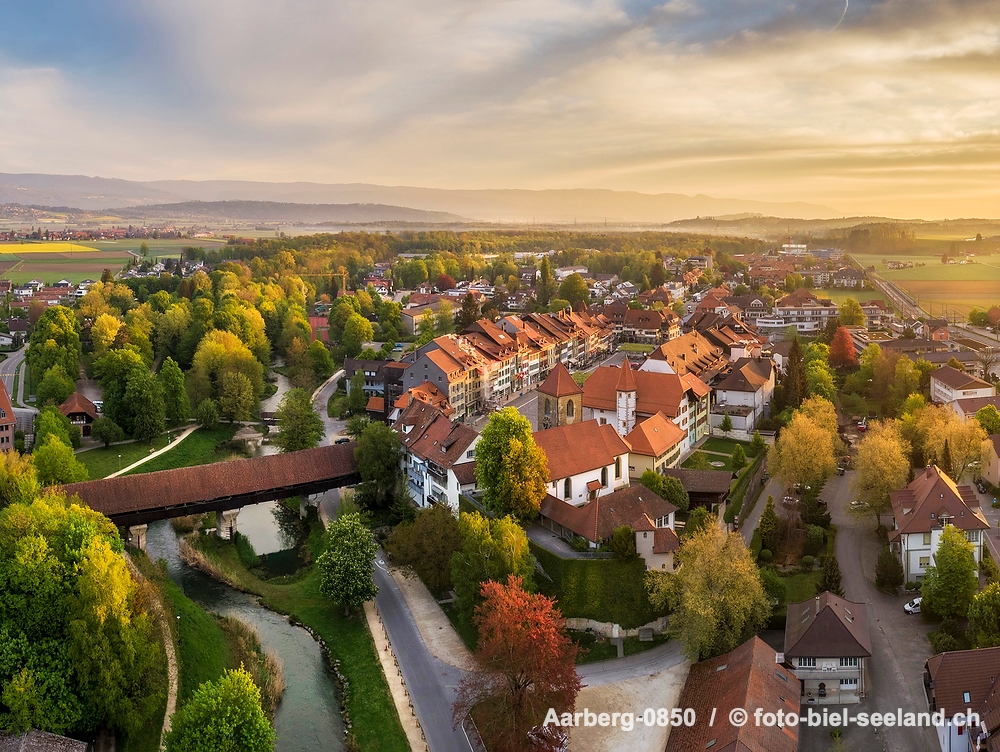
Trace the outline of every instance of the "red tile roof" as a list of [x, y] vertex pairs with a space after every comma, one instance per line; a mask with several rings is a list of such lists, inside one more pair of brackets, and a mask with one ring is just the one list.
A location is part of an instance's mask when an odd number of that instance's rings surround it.
[[684, 439], [686, 435], [684, 431], [660, 412], [636, 425], [625, 439], [630, 446], [633, 453], [656, 458], [662, 456]]
[[5, 384], [0, 379], [0, 425], [15, 425], [16, 419], [10, 396], [7, 391]]
[[[624, 525], [634, 526], [641, 523], [644, 515], [650, 523], [649, 529], [653, 529], [651, 521], [677, 512], [677, 507], [641, 485], [636, 484], [618, 490], [611, 494], [599, 497], [579, 507], [573, 505], [549, 495], [542, 500], [540, 514], [592, 542], [597, 543], [610, 538], [615, 529]], [[668, 536], [664, 536], [664, 545], [668, 545]]]
[[660, 411], [670, 418], [677, 417], [680, 413], [685, 391], [694, 388], [682, 380], [677, 374], [672, 374], [648, 371], [634, 371], [610, 367], [598, 367], [588, 378], [584, 385], [583, 405], [592, 409], [611, 411], [617, 411], [617, 394], [619, 383], [623, 378], [631, 380], [636, 391], [636, 413], [643, 415], [652, 415]]
[[618, 381], [616, 387], [616, 391], [625, 392], [637, 391], [636, 382], [628, 358], [625, 358], [619, 370], [620, 372]]
[[548, 460], [549, 475], [548, 480], [550, 482], [614, 464], [616, 456], [627, 454], [630, 449], [610, 424], [600, 425], [595, 419], [544, 430], [534, 433], [535, 442], [545, 454]]
[[60, 412], [65, 416], [73, 414], [83, 413], [91, 417], [92, 420], [97, 420], [99, 415], [95, 405], [88, 399], [78, 392], [74, 392], [59, 407]]
[[896, 528], [890, 532], [890, 540], [896, 541], [904, 534], [929, 532], [935, 527], [940, 527], [942, 515], [949, 517], [950, 524], [963, 530], [986, 529], [990, 527], [984, 516], [975, 492], [969, 485], [957, 486], [953, 480], [933, 464], [919, 474], [907, 487], [889, 494], [895, 518]]
[[470, 427], [460, 423], [452, 423], [444, 413], [429, 405], [420, 401], [414, 401], [406, 409], [393, 426], [406, 450], [445, 469], [450, 468], [463, 458], [467, 450], [476, 440], [478, 433]]
[[[971, 707], [975, 712], [995, 693], [997, 679], [1000, 675], [1000, 646], [982, 649], [951, 651], [937, 654], [926, 661], [926, 665], [933, 687], [935, 708], [945, 710], [947, 717]], [[970, 699], [964, 699], [967, 692]]]
[[549, 395], [557, 398], [570, 395], [583, 394], [583, 388], [575, 381], [567, 368], [562, 362], [558, 362], [537, 390], [539, 393]]

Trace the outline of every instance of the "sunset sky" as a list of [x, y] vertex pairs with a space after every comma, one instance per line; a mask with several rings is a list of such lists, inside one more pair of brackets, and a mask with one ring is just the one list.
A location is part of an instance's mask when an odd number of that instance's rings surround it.
[[687, 0], [409, 0], [2, 0], [0, 15], [0, 172], [74, 173], [144, 180], [169, 178], [380, 183], [448, 188], [604, 188], [820, 203], [842, 212], [911, 217], [1000, 217], [1000, 14], [996, 1], [945, 0]]

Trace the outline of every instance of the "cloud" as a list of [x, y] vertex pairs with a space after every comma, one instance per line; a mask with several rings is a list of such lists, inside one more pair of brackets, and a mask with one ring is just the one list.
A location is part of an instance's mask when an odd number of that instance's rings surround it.
[[831, 33], [845, 7], [837, 0], [592, 0], [412, 0], [284, 0], [139, 0], [129, 6], [135, 33], [146, 40], [120, 74], [58, 59], [45, 66], [9, 51], [0, 60], [0, 96], [13, 106], [0, 109], [0, 167], [146, 178], [172, 177], [391, 183], [452, 187], [596, 187], [812, 201], [844, 210], [921, 216], [993, 213], [1000, 141], [1000, 25], [993, 2], [925, 0], [854, 0], [840, 28]]

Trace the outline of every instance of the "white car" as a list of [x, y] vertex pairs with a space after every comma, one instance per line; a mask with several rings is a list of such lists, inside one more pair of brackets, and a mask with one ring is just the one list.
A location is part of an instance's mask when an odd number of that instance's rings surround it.
[[849, 503], [850, 508], [854, 510], [859, 510], [867, 508], [869, 506], [866, 502], [859, 500], [855, 500]]
[[908, 614], [917, 614], [921, 613], [921, 607], [922, 597], [918, 597], [903, 605], [903, 607], [905, 612]]

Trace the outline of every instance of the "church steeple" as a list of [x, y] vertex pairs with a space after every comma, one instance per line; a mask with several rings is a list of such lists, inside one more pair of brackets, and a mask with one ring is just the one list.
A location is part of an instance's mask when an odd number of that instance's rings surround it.
[[635, 425], [637, 390], [635, 379], [627, 356], [622, 363], [620, 376], [616, 388], [617, 424], [616, 428], [621, 436], [625, 436], [631, 432]]

